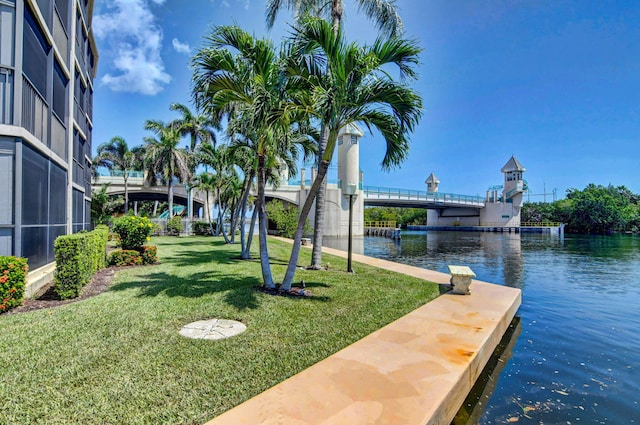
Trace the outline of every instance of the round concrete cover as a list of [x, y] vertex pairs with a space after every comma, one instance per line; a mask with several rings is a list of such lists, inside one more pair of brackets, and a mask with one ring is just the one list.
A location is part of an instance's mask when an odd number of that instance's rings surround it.
[[190, 338], [197, 339], [208, 339], [213, 340], [222, 339], [237, 335], [245, 331], [247, 327], [242, 323], [234, 320], [218, 319], [211, 319], [209, 320], [197, 321], [184, 326], [179, 332], [180, 335]]

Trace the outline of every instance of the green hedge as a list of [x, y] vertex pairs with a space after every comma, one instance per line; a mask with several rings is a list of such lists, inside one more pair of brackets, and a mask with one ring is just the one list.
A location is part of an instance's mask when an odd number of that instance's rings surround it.
[[28, 271], [27, 259], [8, 256], [0, 256], [0, 313], [7, 311], [12, 308], [19, 306], [22, 302], [24, 294], [26, 276]]
[[178, 236], [182, 231], [183, 230], [182, 219], [180, 216], [175, 216], [167, 220], [166, 228], [167, 234], [168, 235]]
[[99, 225], [94, 231], [61, 236], [56, 239], [54, 247], [56, 266], [54, 281], [54, 291], [63, 299], [73, 298], [78, 296], [82, 287], [88, 283], [96, 272], [106, 266], [106, 247], [109, 232], [107, 226]]
[[216, 225], [214, 222], [213, 226], [206, 222], [198, 221], [199, 222], [194, 222], [192, 226], [194, 234], [196, 235], [205, 236], [212, 236], [212, 226], [213, 228], [215, 233], [215, 229]]

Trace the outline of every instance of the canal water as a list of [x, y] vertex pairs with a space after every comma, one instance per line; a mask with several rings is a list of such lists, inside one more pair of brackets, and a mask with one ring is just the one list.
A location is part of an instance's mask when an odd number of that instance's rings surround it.
[[[479, 394], [474, 406], [465, 406], [476, 412], [467, 423], [494, 424], [514, 423], [535, 424], [640, 424], [640, 237], [628, 235], [612, 236], [558, 236], [526, 234], [447, 232], [403, 232], [401, 241], [372, 237], [355, 240], [354, 250], [366, 255], [444, 272], [448, 264], [467, 265], [473, 269], [479, 280], [520, 288], [523, 292], [523, 302], [518, 314], [521, 320], [504, 356], [496, 360], [496, 375], [487, 377], [489, 391]], [[345, 240], [327, 239], [325, 245], [346, 250]]]

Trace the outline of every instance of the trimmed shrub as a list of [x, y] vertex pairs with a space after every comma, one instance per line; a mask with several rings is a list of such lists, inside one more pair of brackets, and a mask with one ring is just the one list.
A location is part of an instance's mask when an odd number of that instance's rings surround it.
[[166, 224], [167, 234], [171, 235], [178, 236], [183, 229], [182, 220], [180, 216], [175, 216], [167, 220], [167, 226]]
[[136, 250], [143, 246], [150, 238], [153, 231], [153, 223], [146, 217], [127, 215], [114, 220], [113, 231], [119, 235], [121, 242], [121, 246], [123, 250]]
[[212, 226], [209, 223], [205, 222], [194, 222], [193, 225], [193, 231], [195, 235], [206, 236], [210, 236], [212, 235], [211, 228], [213, 227], [215, 233], [216, 224], [214, 222]]
[[142, 264], [154, 264], [158, 262], [157, 253], [157, 246], [144, 246], [138, 251], [141, 257]]
[[84, 286], [90, 281], [95, 272], [105, 267], [106, 263], [106, 247], [108, 236], [108, 228], [104, 226], [98, 226], [94, 231], [61, 236], [56, 239], [54, 245], [56, 268], [54, 279], [54, 290], [61, 299], [65, 299], [77, 297]]
[[155, 236], [161, 236], [163, 232], [163, 230], [162, 225], [161, 225], [158, 223], [153, 223], [152, 231], [152, 235]]
[[139, 265], [143, 263], [143, 259], [139, 251], [133, 250], [116, 250], [111, 253], [109, 264], [115, 266], [132, 266]]
[[27, 259], [9, 256], [0, 256], [0, 314], [20, 305], [23, 299], [25, 286], [25, 281], [28, 270]]
[[[278, 234], [286, 238], [293, 238], [298, 224], [298, 218], [299, 214], [296, 206], [285, 206], [280, 200], [274, 200], [269, 202], [266, 207], [268, 218], [275, 223]], [[303, 235], [308, 235], [314, 232], [312, 227], [311, 227], [309, 219], [307, 219], [304, 224]]]
[[92, 275], [97, 271], [102, 269], [107, 266], [107, 261], [106, 248], [109, 236], [109, 230], [108, 226], [104, 225], [97, 225], [91, 233], [95, 234], [97, 236], [91, 240], [93, 240], [91, 255], [95, 260], [95, 262], [92, 267]]

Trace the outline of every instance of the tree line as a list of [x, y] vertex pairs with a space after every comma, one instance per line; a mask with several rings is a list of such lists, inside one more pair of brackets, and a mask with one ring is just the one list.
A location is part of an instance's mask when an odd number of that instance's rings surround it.
[[387, 207], [367, 207], [364, 211], [364, 221], [394, 221], [398, 227], [404, 228], [408, 225], [427, 225], [427, 210], [422, 208], [409, 208]]
[[[192, 97], [196, 113], [179, 104], [171, 105], [182, 116], [168, 123], [150, 119], [144, 125], [153, 135], [145, 138], [142, 146], [130, 150], [122, 138], [117, 137], [99, 147], [94, 164], [123, 171], [125, 181], [125, 211], [128, 207], [127, 179], [132, 170], [143, 170], [148, 184], [167, 185], [169, 214], [173, 213], [173, 184], [178, 181], [212, 194], [218, 213], [218, 229], [222, 229], [222, 216], [227, 216], [233, 230], [248, 211], [249, 192], [254, 186], [256, 195], [252, 221], [257, 219], [263, 282], [266, 288], [275, 288], [268, 257], [265, 188], [268, 182], [277, 182], [281, 169], [285, 166], [294, 177], [298, 158], [315, 156], [317, 172], [306, 199], [298, 214], [290, 260], [280, 290], [290, 290], [297, 264], [303, 232], [314, 200], [316, 205], [312, 268], [318, 268], [321, 260], [322, 221], [327, 172], [336, 147], [339, 130], [352, 123], [358, 123], [382, 135], [387, 148], [381, 166], [386, 170], [398, 166], [408, 155], [409, 138], [422, 114], [422, 99], [408, 84], [417, 77], [415, 69], [421, 49], [416, 42], [402, 37], [400, 21], [392, 1], [357, 1], [360, 7], [384, 31], [371, 46], [347, 41], [341, 23], [343, 7], [341, 0], [329, 3], [309, 1], [268, 2], [267, 18], [271, 25], [279, 8], [286, 7], [294, 10], [297, 18], [290, 35], [276, 47], [271, 40], [254, 36], [236, 26], [216, 26], [206, 35], [204, 45], [192, 58]], [[251, 235], [241, 235], [243, 255], [247, 259]], [[191, 138], [188, 148], [179, 148], [182, 137]], [[224, 140], [216, 140], [214, 130], [223, 131]], [[235, 232], [231, 231], [224, 239], [231, 244]], [[399, 79], [392, 78], [392, 68], [398, 69]], [[311, 14], [330, 18], [328, 22]]]
[[640, 228], [640, 196], [633, 193], [625, 186], [599, 185], [591, 183], [582, 190], [574, 189], [567, 189], [566, 198], [552, 203], [524, 203], [521, 213], [521, 221], [526, 222], [561, 222], [566, 224], [565, 231], [571, 233], [596, 234], [607, 234], [621, 232], [638, 232]]

